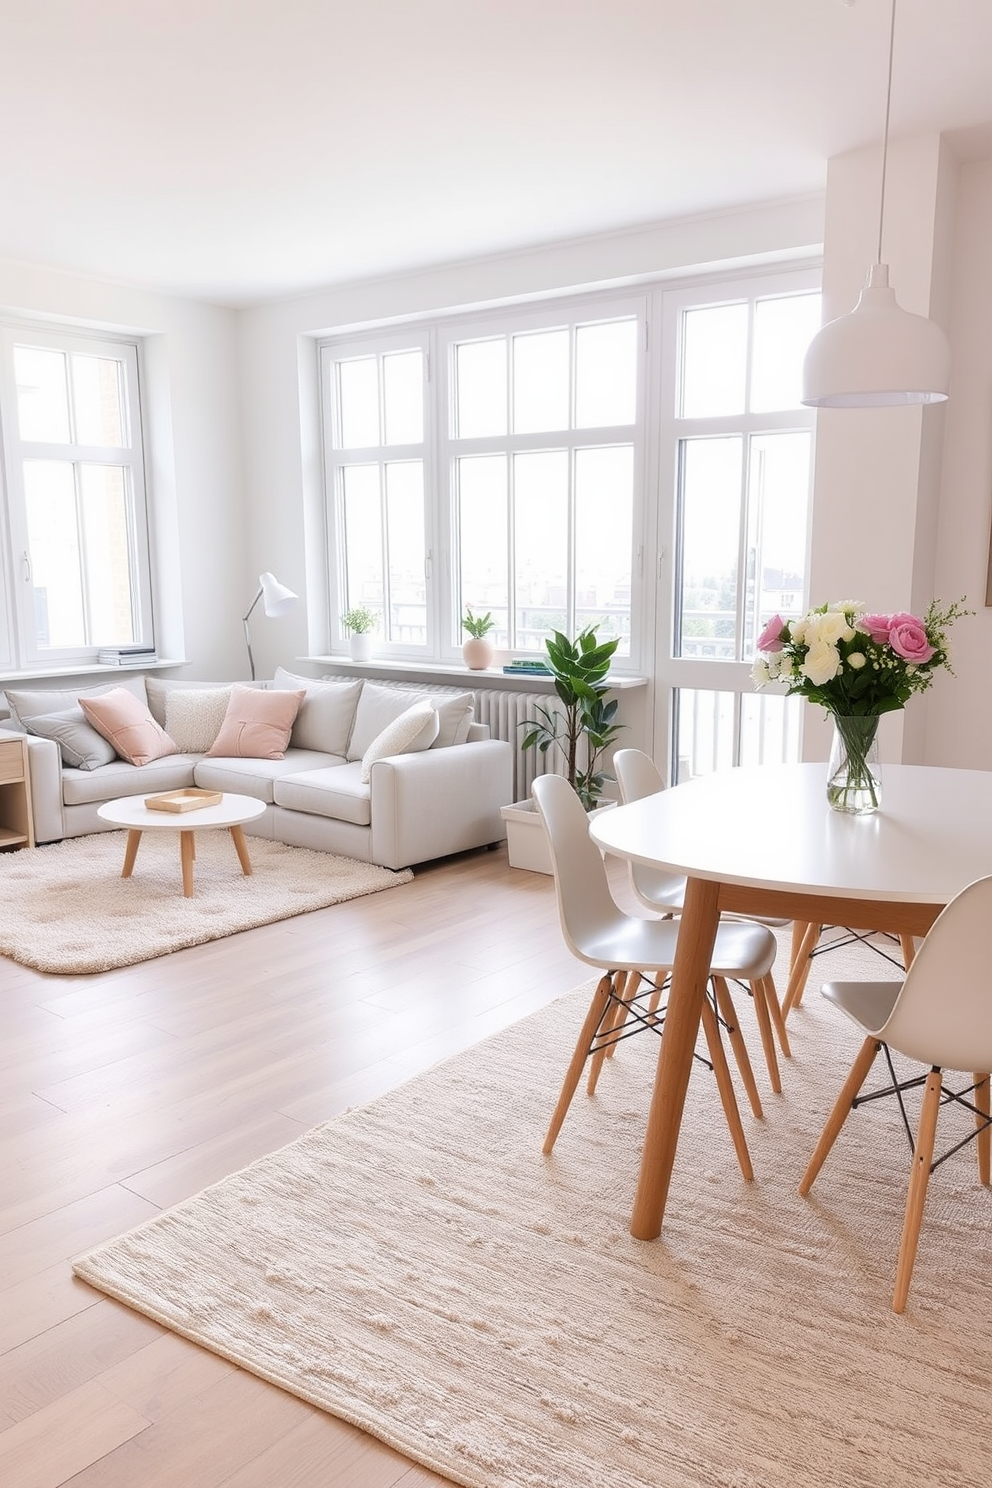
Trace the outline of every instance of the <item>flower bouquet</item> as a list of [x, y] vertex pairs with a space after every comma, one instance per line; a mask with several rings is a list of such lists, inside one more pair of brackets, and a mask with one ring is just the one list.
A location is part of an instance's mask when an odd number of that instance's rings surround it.
[[951, 671], [946, 635], [949, 624], [967, 612], [960, 600], [943, 608], [933, 600], [922, 618], [903, 612], [890, 615], [868, 613], [864, 604], [842, 601], [817, 607], [798, 619], [786, 622], [777, 614], [767, 623], [757, 641], [757, 656], [750, 675], [759, 688], [773, 681], [785, 681], [789, 695], [800, 694], [824, 708], [834, 718], [835, 738], [828, 774], [828, 802], [839, 811], [860, 814], [878, 809], [880, 786], [877, 765], [877, 728], [880, 715], [903, 708], [913, 694], [927, 690], [940, 667]]

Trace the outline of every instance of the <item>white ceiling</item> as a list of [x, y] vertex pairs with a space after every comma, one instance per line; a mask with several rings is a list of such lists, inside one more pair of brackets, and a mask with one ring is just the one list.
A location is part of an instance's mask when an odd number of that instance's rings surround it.
[[[881, 138], [891, 0], [469, 0], [0, 0], [0, 257], [50, 265], [236, 306], [315, 287], [823, 189], [827, 157]], [[992, 114], [992, 0], [898, 0], [892, 135], [958, 129], [965, 153], [989, 152]]]

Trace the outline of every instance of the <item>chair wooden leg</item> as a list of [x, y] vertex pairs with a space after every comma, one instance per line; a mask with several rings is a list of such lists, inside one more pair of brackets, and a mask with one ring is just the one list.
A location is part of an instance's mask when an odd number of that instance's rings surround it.
[[613, 1011], [610, 999], [611, 977], [607, 972], [601, 978], [596, 988], [565, 1076], [561, 1091], [542, 1149], [545, 1156], [550, 1154], [580, 1079], [592, 1041], [601, 1025]]
[[904, 1223], [898, 1258], [892, 1308], [897, 1314], [904, 1311], [915, 1260], [933, 1153], [942, 1082], [941, 1071], [935, 1067], [927, 1078], [916, 1141]]
[[627, 1020], [629, 1000], [634, 996], [640, 981], [640, 973], [636, 971], [614, 973], [613, 984], [614, 1001], [598, 1033], [600, 1045], [592, 1056], [587, 1084], [587, 1095], [594, 1096], [604, 1059], [612, 1056], [616, 1045], [614, 1039], [618, 1037]]
[[711, 979], [715, 994], [717, 1010], [725, 1024], [732, 1051], [747, 1094], [753, 1115], [759, 1120], [763, 1117], [761, 1103], [746, 1044], [740, 1027], [739, 1018], [726, 979], [714, 975]]
[[785, 1021], [773, 977], [770, 973], [763, 979], [765, 988], [766, 998], [772, 1022], [775, 1029], [781, 1051], [785, 1058], [791, 1058], [791, 1048], [786, 1030]]
[[756, 1017], [770, 1081], [773, 1093], [781, 1094], [781, 1082], [768, 1002], [763, 979], [759, 979], [750, 983]]
[[807, 1195], [847, 1117], [852, 1107], [852, 1102], [860, 1090], [882, 1045], [875, 1038], [869, 1037], [863, 1043], [831, 1112], [797, 1191], [803, 1198]]
[[990, 1077], [988, 1073], [974, 1073], [973, 1078], [976, 1086], [974, 1101], [977, 1108], [984, 1115], [975, 1117], [978, 1130], [976, 1141], [978, 1152], [979, 1174], [981, 1183], [988, 1187], [990, 1183], [990, 1157], [992, 1157], [992, 1129], [986, 1123], [992, 1111], [990, 1107]]
[[904, 967], [908, 971], [915, 957], [916, 951], [915, 939], [911, 935], [905, 934], [900, 936], [900, 943], [902, 952]]
[[822, 932], [822, 924], [808, 924], [798, 946], [793, 945], [794, 952], [790, 972], [790, 978], [782, 1004], [783, 1018], [787, 1018], [792, 1010], [801, 1000], [808, 976], [811, 962], [811, 954]]
[[753, 1171], [745, 1136], [715, 1013], [708, 999], [704, 997], [701, 1012], [701, 1023], [704, 1030], [722, 1104], [742, 1174], [746, 1181], [753, 1181]]

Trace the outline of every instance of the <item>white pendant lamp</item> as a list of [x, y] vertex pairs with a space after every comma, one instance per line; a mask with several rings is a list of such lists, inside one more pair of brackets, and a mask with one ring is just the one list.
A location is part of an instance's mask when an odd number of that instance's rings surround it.
[[883, 140], [877, 257], [854, 310], [826, 324], [810, 343], [804, 363], [802, 403], [807, 406], [848, 408], [930, 404], [943, 401], [949, 396], [950, 352], [946, 336], [934, 321], [901, 309], [889, 284], [889, 268], [881, 259], [894, 45], [896, 0], [891, 1], [887, 94]]

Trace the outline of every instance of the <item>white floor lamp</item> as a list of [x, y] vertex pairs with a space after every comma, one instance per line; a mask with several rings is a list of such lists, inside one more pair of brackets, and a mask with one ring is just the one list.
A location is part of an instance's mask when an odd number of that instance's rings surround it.
[[285, 615], [294, 608], [298, 601], [298, 596], [292, 591], [278, 581], [271, 572], [264, 572], [259, 577], [259, 589], [252, 603], [243, 618], [245, 641], [248, 653], [251, 680], [255, 680], [255, 667], [250, 640], [249, 619], [259, 600], [263, 601], [264, 612], [268, 617], [273, 618]]

